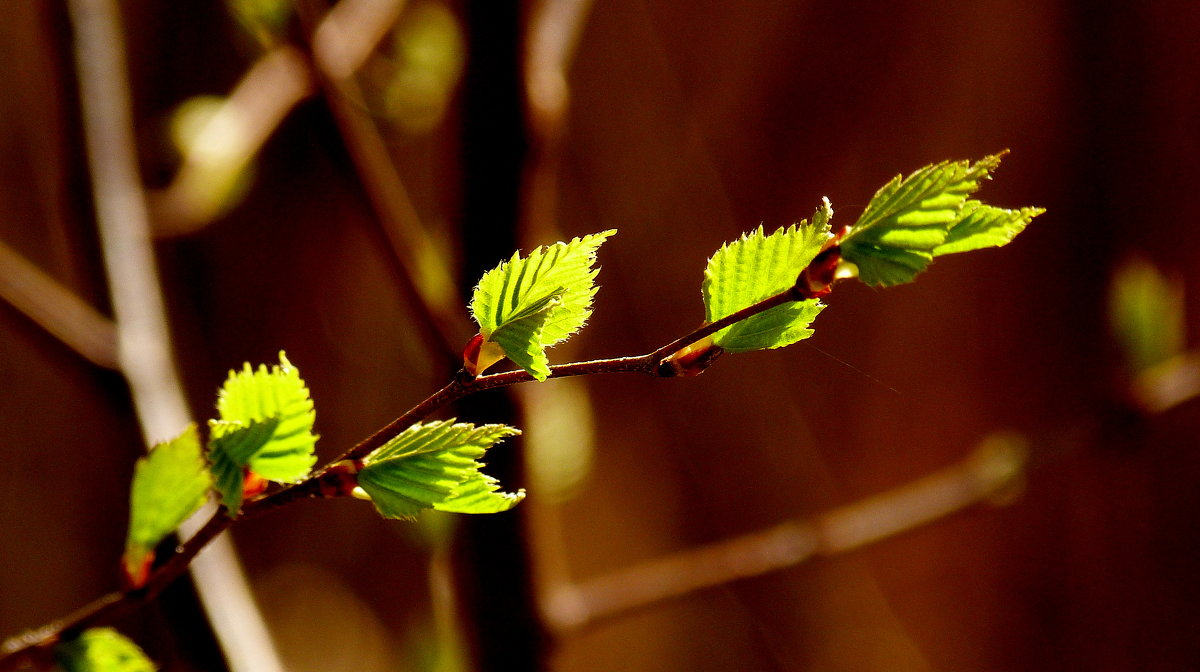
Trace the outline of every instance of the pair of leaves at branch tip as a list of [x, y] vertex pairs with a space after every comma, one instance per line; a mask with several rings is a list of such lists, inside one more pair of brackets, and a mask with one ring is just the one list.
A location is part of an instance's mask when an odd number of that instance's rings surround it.
[[212, 482], [195, 425], [190, 425], [181, 435], [172, 440], [156, 444], [147, 455], [137, 460], [130, 495], [130, 521], [123, 560], [125, 574], [135, 588], [145, 583], [155, 547], [204, 504]]
[[851, 227], [841, 243], [842, 257], [857, 267], [859, 278], [866, 284], [887, 286], [907, 283], [927, 267], [934, 257], [1007, 244], [1035, 217], [1043, 212], [1041, 208], [1000, 209], [969, 198], [999, 164], [1006, 151], [972, 162], [966, 161], [947, 161], [923, 167], [906, 177], [898, 175], [875, 194], [855, 224]]
[[[765, 235], [762, 227], [722, 246], [708, 262], [702, 287], [707, 322], [713, 322], [786, 290], [794, 285], [798, 276], [813, 260], [831, 238], [830, 225], [832, 210], [828, 198], [824, 200], [810, 221], [804, 221]], [[809, 337], [813, 332], [808, 326], [824, 306], [816, 298], [780, 305], [738, 322], [715, 333], [713, 343], [731, 353], [782, 347]]]
[[65, 672], [153, 672], [158, 669], [155, 665], [135, 643], [111, 628], [93, 628], [84, 631], [76, 638], [59, 643], [54, 650], [55, 663]]
[[483, 465], [479, 460], [489, 448], [504, 438], [520, 434], [519, 430], [505, 425], [492, 424], [478, 426], [450, 421], [415, 424], [366, 457], [358, 474], [358, 485], [372, 501], [380, 514], [386, 518], [411, 519], [419, 512], [428, 509], [459, 513], [495, 513], [510, 509], [525, 497], [524, 489], [511, 494], [500, 491], [498, 481], [480, 471]]
[[[510, 259], [484, 274], [474, 291], [470, 308], [484, 341], [498, 344], [508, 358], [539, 380], [545, 380], [550, 374], [545, 348], [567, 339], [584, 325], [591, 312], [592, 301], [597, 289], [594, 282], [598, 269], [593, 268], [598, 248], [615, 230], [607, 231], [536, 248], [525, 257], [515, 253]], [[486, 364], [474, 373], [479, 374]]]
[[316, 461], [315, 444], [318, 437], [312, 432], [316, 414], [308, 390], [296, 369], [281, 351], [279, 364], [268, 369], [264, 364], [254, 371], [247, 362], [241, 371], [232, 371], [219, 392], [217, 406], [220, 418], [210, 422], [209, 458], [216, 478], [216, 488], [231, 515], [235, 515], [241, 506], [243, 469], [267, 481], [297, 482], [307, 477]]

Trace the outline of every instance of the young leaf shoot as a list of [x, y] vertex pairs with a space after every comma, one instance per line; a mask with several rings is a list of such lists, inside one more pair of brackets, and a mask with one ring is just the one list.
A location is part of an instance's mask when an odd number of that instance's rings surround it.
[[429, 509], [461, 513], [493, 513], [509, 509], [524, 498], [524, 490], [509, 494], [500, 490], [496, 480], [482, 473], [483, 464], [478, 461], [491, 446], [505, 438], [519, 434], [519, 430], [508, 426], [492, 424], [479, 426], [449, 421], [414, 424], [365, 458], [358, 474], [358, 485], [373, 502], [381, 515], [388, 518], [411, 519], [422, 510]]
[[203, 505], [212, 482], [203, 454], [195, 425], [190, 425], [181, 435], [172, 440], [156, 444], [147, 455], [138, 460], [135, 467], [130, 496], [130, 522], [122, 561], [124, 573], [131, 587], [139, 587], [145, 583], [155, 547]]
[[[762, 227], [722, 246], [708, 262], [702, 287], [707, 322], [711, 323], [788, 289], [796, 283], [797, 277], [816, 257], [831, 238], [829, 220], [833, 212], [828, 200], [824, 200], [810, 222], [803, 221], [765, 236]], [[714, 344], [729, 352], [742, 352], [786, 346], [808, 337], [814, 332], [807, 327], [824, 306], [816, 298], [777, 306], [718, 331], [713, 337]]]
[[568, 338], [582, 327], [591, 313], [591, 303], [597, 289], [594, 282], [598, 269], [593, 268], [598, 247], [616, 231], [607, 231], [536, 248], [523, 258], [516, 252], [510, 259], [484, 274], [474, 291], [470, 309], [480, 329], [479, 335], [468, 347], [463, 361], [470, 375], [479, 375], [489, 366], [505, 356], [541, 382], [551, 374], [545, 349]]
[[888, 286], [910, 282], [937, 256], [1006, 244], [1043, 210], [1039, 208], [1005, 210], [968, 199], [998, 165], [1004, 153], [988, 156], [974, 163], [967, 161], [947, 161], [923, 167], [906, 177], [898, 175], [877, 191], [857, 221], [845, 234], [841, 242], [843, 258], [857, 267], [859, 278], [866, 284]]
[[[281, 351], [279, 364], [231, 371], [217, 398], [218, 419], [210, 420], [206, 464], [196, 426], [189, 426], [179, 437], [156, 446], [136, 464], [130, 498], [130, 523], [122, 564], [131, 588], [146, 587], [155, 547], [202, 505], [210, 489], [216, 490], [228, 516], [216, 515], [205, 528], [214, 535], [235, 521], [245, 502], [269, 482], [295, 483], [244, 505], [247, 515], [307, 496], [333, 497], [351, 493], [371, 500], [382, 517], [409, 520], [426, 509], [460, 513], [494, 513], [509, 510], [524, 498], [525, 491], [503, 492], [497, 480], [483, 473], [482, 457], [495, 443], [521, 433], [509, 425], [418, 421], [467, 394], [529, 380], [521, 374], [489, 376], [472, 384], [458, 378], [312, 476], [315, 461], [314, 406], [301, 375]], [[970, 198], [1002, 159], [999, 153], [976, 161], [941, 162], [893, 179], [876, 193], [854, 225], [832, 230], [830, 202], [825, 198], [811, 219], [766, 234], [762, 226], [719, 248], [707, 263], [702, 288], [706, 325], [646, 355], [564, 365], [564, 374], [636, 371], [661, 376], [696, 375], [724, 351], [741, 352], [782, 347], [806, 338], [835, 279], [856, 276], [869, 285], [908, 283], [937, 256], [1008, 244], [1042, 208], [1001, 209]], [[480, 329], [463, 354], [466, 373], [474, 377], [505, 356], [539, 382], [551, 375], [546, 349], [578, 332], [591, 314], [598, 249], [614, 229], [516, 254], [481, 277], [469, 308]], [[1144, 369], [1182, 351], [1181, 290], [1144, 265], [1121, 274], [1114, 291], [1112, 316], [1135, 367]], [[55, 642], [55, 661], [68, 672], [108, 670], [142, 672], [155, 667], [132, 642], [110, 629], [85, 630], [78, 638], [58, 640], [66, 631], [62, 625], [46, 629], [47, 636], [17, 645], [14, 653]], [[151, 584], [173, 579], [213, 536], [196, 535], [184, 543]]]
[[234, 473], [244, 469], [247, 485], [252, 492], [266, 485], [264, 480], [289, 483], [303, 480], [316, 462], [315, 443], [318, 437], [312, 432], [316, 414], [308, 390], [296, 369], [281, 351], [279, 364], [268, 368], [263, 364], [255, 371], [247, 362], [241, 371], [232, 371], [219, 392], [217, 406], [220, 418], [210, 422], [210, 459], [223, 501], [232, 516], [236, 514], [243, 495], [235, 492]]

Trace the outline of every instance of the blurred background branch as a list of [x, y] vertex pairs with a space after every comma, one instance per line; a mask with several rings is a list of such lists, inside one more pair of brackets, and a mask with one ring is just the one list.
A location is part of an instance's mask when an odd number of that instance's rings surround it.
[[927, 524], [981, 502], [989, 501], [1020, 483], [1024, 473], [1027, 450], [1020, 437], [998, 435], [988, 439], [965, 460], [906, 485], [807, 520], [794, 520], [769, 528], [627, 567], [608, 574], [571, 584], [546, 586], [543, 609], [551, 627], [565, 637], [601, 623], [698, 591], [800, 564], [814, 558], [845, 553]]
[[[172, 342], [159, 282], [146, 200], [138, 168], [119, 8], [115, 0], [71, 0], [68, 5], [74, 34], [82, 122], [104, 264], [115, 317], [119, 369], [127, 381], [146, 448], [177, 434], [192, 420], [172, 352]], [[284, 669], [251, 592], [233, 546], [227, 536], [213, 542], [190, 566], [199, 595], [231, 670], [239, 672], [272, 672]], [[193, 533], [217, 508], [211, 504], [180, 528], [185, 536]]]
[[93, 364], [105, 368], [116, 369], [118, 365], [116, 330], [113, 322], [56, 280], [4, 243], [0, 241], [0, 296], [68, 347], [74, 350]]

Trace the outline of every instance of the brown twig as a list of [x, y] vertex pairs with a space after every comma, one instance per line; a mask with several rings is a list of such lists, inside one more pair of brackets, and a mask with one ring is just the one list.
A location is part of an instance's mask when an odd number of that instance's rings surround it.
[[[41, 627], [10, 638], [0, 645], [0, 672], [20, 669], [22, 665], [48, 660], [58, 642], [91, 627], [108, 623], [118, 617], [129, 613], [154, 599], [158, 594], [192, 566], [198, 554], [207, 547], [223, 532], [235, 522], [221, 508], [185, 542], [178, 546], [168, 560], [153, 571], [142, 588], [110, 593], [79, 609], [71, 615]], [[303, 498], [320, 496], [321, 478], [313, 478], [305, 482], [276, 492], [247, 504], [240, 518], [251, 518], [266, 513]]]
[[1014, 485], [1024, 475], [1027, 453], [1023, 441], [999, 436], [987, 440], [963, 462], [900, 487], [807, 520], [792, 520], [771, 528], [635, 565], [573, 585], [563, 585], [549, 590], [544, 601], [544, 614], [550, 627], [561, 634], [570, 633], [701, 590], [794, 566], [813, 558], [845, 553], [921, 526], [991, 498]]
[[[19, 664], [32, 658], [36, 652], [49, 650], [64, 633], [95, 625], [142, 604], [181, 574], [193, 560], [197, 553], [234, 522], [222, 511], [218, 511], [197, 533], [178, 548], [168, 561], [153, 571], [145, 588], [107, 596], [82, 609], [72, 617], [12, 638], [1, 647], [0, 672], [16, 669]], [[303, 481], [247, 502], [243, 508], [241, 518], [255, 517], [302, 499], [324, 496], [324, 483], [336, 480], [341, 475], [329, 469], [331, 465], [361, 459], [415, 423], [465, 396], [479, 392], [534, 381], [533, 377], [522, 370], [482, 376], [471, 380], [458, 377]], [[611, 373], [639, 373], [659, 377], [675, 375], [670, 369], [662, 366], [663, 361], [688, 346], [734, 323], [784, 303], [807, 298], [798, 294], [796, 288], [790, 288], [715, 322], [705, 325], [678, 339], [645, 355], [570, 363], [551, 367], [550, 378]]]

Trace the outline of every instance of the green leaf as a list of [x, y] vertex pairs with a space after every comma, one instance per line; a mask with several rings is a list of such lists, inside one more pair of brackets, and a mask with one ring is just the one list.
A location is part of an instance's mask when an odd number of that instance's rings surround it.
[[544, 380], [550, 375], [544, 349], [565, 340], [583, 326], [591, 312], [591, 305], [596, 289], [594, 282], [597, 270], [593, 268], [598, 248], [615, 230], [608, 231], [536, 248], [523, 258], [518, 253], [485, 274], [475, 288], [471, 304], [471, 312], [485, 340], [499, 344], [509, 358], [539, 380]]
[[523, 489], [515, 493], [501, 492], [498, 480], [482, 472], [477, 468], [471, 474], [447, 499], [432, 505], [434, 509], [445, 512], [481, 514], [502, 512], [510, 509], [526, 497]]
[[249, 456], [247, 464], [252, 472], [270, 481], [283, 482], [298, 482], [307, 476], [317, 459], [314, 448], [318, 436], [312, 432], [316, 414], [309, 392], [296, 369], [281, 351], [279, 364], [268, 369], [264, 364], [254, 371], [247, 362], [240, 372], [231, 371], [218, 396], [217, 407], [222, 422], [248, 426], [252, 423], [277, 420], [274, 433], [256, 452]]
[[1000, 247], [1009, 243], [1024, 229], [1033, 218], [1043, 213], [1044, 208], [1028, 207], [1016, 210], [1004, 209], [988, 205], [976, 200], [968, 200], [964, 205], [962, 217], [951, 226], [944, 242], [932, 251], [934, 257], [947, 254], [965, 252], [988, 247]]
[[[833, 211], [825, 199], [809, 224], [806, 220], [765, 236], [762, 227], [722, 246], [708, 262], [702, 287], [707, 322], [711, 323], [790, 288], [831, 237], [829, 221]], [[807, 327], [824, 306], [817, 299], [781, 305], [731, 325], [714, 335], [714, 343], [731, 353], [782, 347], [809, 337], [813, 332]]]
[[450, 421], [440, 421], [413, 425], [365, 458], [358, 474], [358, 484], [371, 498], [380, 514], [388, 518], [410, 519], [423, 510], [432, 508], [459, 513], [491, 513], [509, 509], [524, 497], [524, 492], [501, 493], [495, 480], [483, 474], [479, 460], [490, 447], [504, 438], [520, 434], [519, 430], [503, 425], [475, 425]]
[[214, 485], [223, 504], [231, 517], [236, 517], [242, 505], [245, 470], [255, 457], [272, 439], [281, 423], [278, 416], [260, 422], [252, 421], [248, 424], [229, 421], [209, 421], [210, 443], [209, 453], [210, 467], [215, 481]]
[[1186, 341], [1186, 325], [1182, 284], [1165, 276], [1151, 263], [1143, 259], [1134, 259], [1122, 265], [1115, 275], [1109, 299], [1109, 319], [1113, 332], [1121, 346], [1130, 369], [1137, 373], [1164, 362], [1184, 352]]
[[158, 669], [154, 664], [136, 644], [111, 628], [93, 628], [84, 631], [78, 637], [58, 644], [54, 649], [55, 661], [65, 672], [153, 672]]
[[499, 345], [509, 359], [542, 381], [549, 376], [549, 361], [545, 351], [545, 325], [553, 317], [554, 309], [561, 305], [565, 289], [560, 287], [549, 295], [530, 304], [519, 317], [515, 317], [490, 335], [490, 340]]
[[155, 546], [204, 503], [211, 481], [203, 455], [195, 425], [190, 425], [181, 435], [169, 441], [156, 444], [147, 455], [137, 460], [131, 490], [131, 517], [126, 543], [148, 549]]
[[195, 425], [190, 425], [181, 435], [169, 441], [156, 444], [145, 457], [136, 462], [130, 497], [130, 523], [126, 539], [125, 562], [126, 574], [132, 578], [143, 574], [154, 548], [203, 505], [212, 482], [203, 454]]
[[855, 224], [846, 233], [841, 243], [842, 255], [845, 260], [856, 265], [860, 279], [868, 284], [889, 286], [909, 282], [930, 263], [935, 256], [1005, 244], [1042, 210], [1033, 207], [1011, 212], [967, 200], [998, 165], [1004, 153], [985, 157], [974, 163], [967, 161], [948, 161], [924, 167], [906, 177], [897, 176], [877, 192]]

